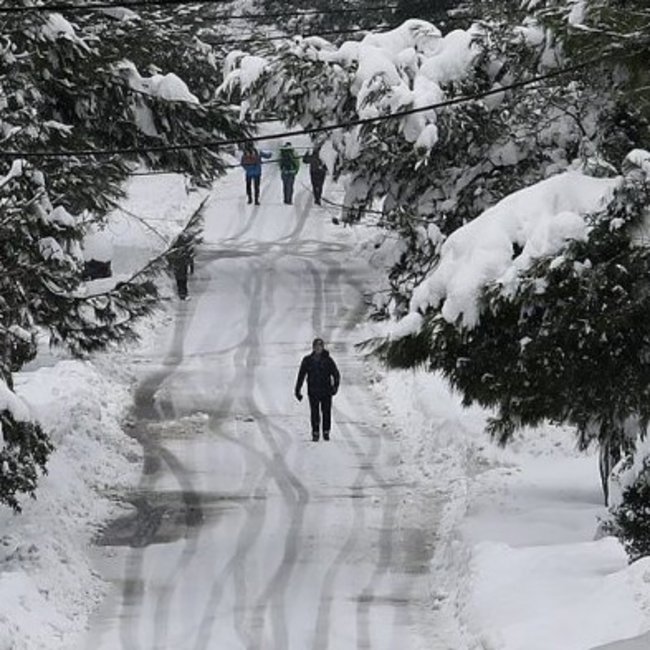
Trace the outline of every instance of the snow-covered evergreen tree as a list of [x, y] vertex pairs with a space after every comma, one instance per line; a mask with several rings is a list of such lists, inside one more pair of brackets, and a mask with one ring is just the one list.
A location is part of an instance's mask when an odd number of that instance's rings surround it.
[[[631, 172], [604, 214], [594, 218], [587, 242], [573, 242], [561, 259], [542, 259], [518, 278], [517, 290], [486, 280], [481, 286], [481, 312], [470, 328], [447, 295], [441, 304], [423, 309], [424, 321], [417, 333], [382, 344], [381, 354], [391, 365], [410, 366], [423, 363], [444, 371], [469, 402], [475, 401], [498, 409], [490, 431], [503, 443], [521, 426], [548, 419], [575, 424], [582, 447], [595, 440], [600, 444], [602, 484], [607, 495], [607, 478], [614, 464], [645, 433], [647, 416], [644, 403], [649, 389], [645, 360], [647, 343], [643, 327], [646, 304], [646, 251], [631, 234], [641, 224], [648, 201], [647, 180], [640, 181], [638, 170]], [[541, 57], [536, 65], [552, 70], [556, 65], [575, 66], [576, 78], [559, 98], [551, 89], [543, 90], [549, 105], [555, 107], [554, 122], [561, 115], [578, 126], [579, 139], [572, 138], [576, 162], [587, 176], [608, 178], [636, 165], [648, 173], [646, 158], [637, 152], [620, 164], [627, 151], [650, 142], [647, 115], [648, 93], [639, 61], [648, 57], [648, 9], [636, 2], [624, 10], [596, 2], [546, 3], [525, 20], [526, 4], [492, 3], [484, 26], [492, 34], [508, 71], [530, 70], [530, 52], [503, 35], [514, 32], [503, 17], [522, 25], [516, 29], [529, 42], [537, 42]], [[505, 254], [519, 261], [528, 242], [512, 240]], [[541, 120], [544, 115], [523, 95], [522, 110]], [[494, 255], [502, 254], [505, 243], [488, 237]], [[439, 278], [445, 263], [444, 254], [440, 262], [433, 265], [432, 275]], [[545, 175], [562, 170], [567, 158], [544, 170]], [[564, 202], [573, 193], [568, 187], [557, 199]], [[453, 235], [446, 247], [453, 249], [458, 239]], [[537, 212], [522, 205], [522, 214]], [[525, 185], [530, 184], [531, 175], [524, 175]], [[413, 300], [424, 291], [417, 287]], [[431, 286], [427, 278], [421, 286]]]
[[[48, 438], [13, 392], [12, 374], [36, 354], [36, 331], [46, 328], [53, 344], [64, 344], [78, 355], [103, 348], [111, 343], [133, 337], [133, 321], [152, 310], [158, 297], [153, 275], [166, 268], [164, 255], [148, 264], [130, 279], [100, 294], [92, 294], [82, 283], [81, 242], [88, 228], [102, 218], [121, 196], [121, 186], [135, 164], [186, 172], [198, 182], [208, 182], [223, 170], [223, 152], [208, 148], [140, 153], [141, 148], [170, 144], [196, 143], [207, 138], [240, 137], [249, 133], [234, 111], [218, 101], [201, 102], [172, 70], [147, 76], [129, 59], [127, 31], [138, 22], [125, 22], [99, 11], [82, 15], [77, 26], [58, 13], [34, 11], [3, 16], [3, 44], [0, 53], [0, 132], [3, 142], [0, 170], [0, 502], [19, 510], [21, 493], [33, 494], [39, 469], [43, 469], [50, 449]], [[61, 151], [84, 151], [78, 155], [55, 155]], [[108, 150], [116, 153], [92, 154], [93, 150]], [[136, 41], [134, 55], [143, 51]]]
[[[422, 365], [442, 372], [461, 393], [466, 404], [477, 403], [496, 410], [488, 429], [504, 445], [518, 428], [549, 420], [575, 426], [581, 448], [596, 441], [609, 459], [621, 457], [645, 431], [650, 413], [650, 342], [645, 321], [650, 317], [650, 250], [644, 243], [648, 220], [650, 153], [635, 149], [626, 159], [626, 177], [594, 178], [582, 172], [567, 172], [510, 196], [455, 233], [442, 246], [439, 264], [413, 294], [410, 314], [395, 337], [380, 344], [376, 350], [389, 365], [403, 367]], [[607, 463], [604, 482], [612, 466]]]

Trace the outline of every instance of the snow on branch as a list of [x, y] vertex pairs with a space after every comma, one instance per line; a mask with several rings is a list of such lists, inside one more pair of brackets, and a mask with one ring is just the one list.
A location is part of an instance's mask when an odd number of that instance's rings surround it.
[[[585, 217], [599, 209], [611, 199], [615, 190], [621, 183], [621, 178], [594, 178], [577, 171], [570, 171], [557, 175], [508, 196], [469, 223], [455, 231], [441, 247], [439, 262], [435, 268], [414, 291], [410, 307], [411, 312], [422, 313], [431, 307], [441, 307], [441, 315], [449, 322], [454, 323], [460, 317], [464, 326], [474, 327], [480, 316], [480, 295], [487, 284], [494, 282], [502, 284], [506, 293], [516, 287], [517, 277], [537, 259], [556, 254], [567, 241], [587, 238], [588, 227]], [[410, 323], [419, 324], [419, 319], [411, 319]], [[404, 335], [404, 328], [399, 329], [400, 334]]]

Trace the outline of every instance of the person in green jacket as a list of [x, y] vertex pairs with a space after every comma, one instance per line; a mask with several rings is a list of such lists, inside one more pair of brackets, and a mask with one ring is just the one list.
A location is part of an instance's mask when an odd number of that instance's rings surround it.
[[284, 204], [292, 204], [295, 177], [300, 167], [300, 160], [296, 152], [293, 148], [290, 142], [286, 142], [280, 149], [280, 157], [279, 161], [283, 186], [284, 200]]

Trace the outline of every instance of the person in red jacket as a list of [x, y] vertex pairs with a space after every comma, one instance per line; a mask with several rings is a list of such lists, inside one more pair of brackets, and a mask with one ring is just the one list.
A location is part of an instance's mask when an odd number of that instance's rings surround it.
[[326, 349], [322, 338], [315, 338], [312, 344], [312, 353], [302, 359], [297, 378], [294, 391], [296, 399], [302, 400], [302, 388], [305, 377], [307, 381], [307, 389], [310, 407], [312, 438], [314, 442], [319, 440], [320, 435], [321, 413], [323, 438], [326, 441], [330, 439], [331, 423], [331, 413], [332, 397], [337, 393], [340, 382], [340, 374], [334, 361]]

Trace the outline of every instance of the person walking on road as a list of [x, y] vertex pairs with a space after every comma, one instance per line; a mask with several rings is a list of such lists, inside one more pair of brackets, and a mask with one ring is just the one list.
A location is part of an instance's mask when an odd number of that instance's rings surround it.
[[280, 167], [283, 186], [284, 204], [292, 204], [293, 200], [293, 194], [295, 178], [298, 172], [300, 165], [300, 160], [297, 154], [293, 148], [290, 142], [286, 142], [280, 149]]
[[311, 184], [314, 197], [314, 203], [317, 205], [321, 205], [321, 200], [324, 183], [327, 172], [327, 168], [320, 157], [320, 148], [315, 148], [311, 153], [307, 153], [303, 158], [303, 162], [309, 165]]
[[271, 158], [272, 153], [265, 151], [261, 151], [255, 148], [252, 143], [248, 143], [244, 146], [241, 164], [245, 171], [245, 176], [247, 200], [248, 204], [251, 204], [254, 197], [255, 205], [259, 205], [260, 188], [262, 169], [262, 159], [266, 159]]
[[340, 382], [340, 374], [334, 361], [324, 346], [323, 338], [315, 338], [312, 344], [312, 353], [304, 357], [301, 362], [295, 386], [295, 396], [298, 401], [302, 400], [302, 390], [303, 382], [307, 377], [307, 389], [310, 408], [312, 439], [316, 443], [320, 436], [321, 415], [322, 413], [322, 426], [323, 440], [329, 440], [331, 428], [331, 415], [332, 397], [337, 393]]
[[188, 300], [188, 275], [194, 272], [194, 251], [189, 239], [181, 235], [176, 246], [176, 250], [172, 251], [169, 261], [176, 283], [178, 296], [182, 300]]

